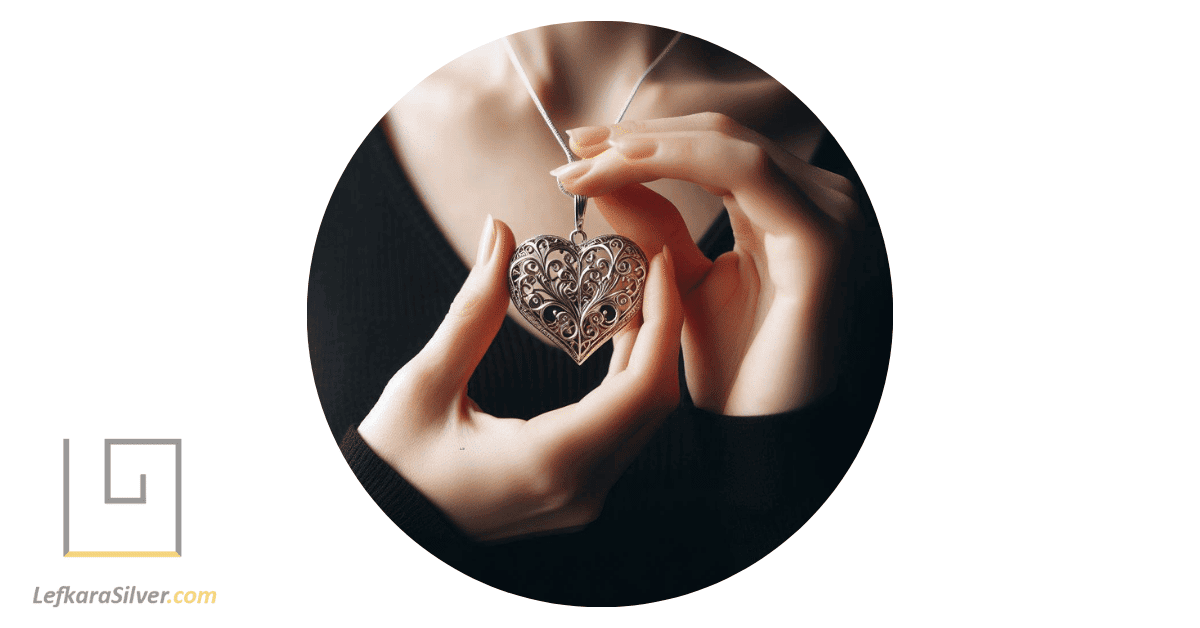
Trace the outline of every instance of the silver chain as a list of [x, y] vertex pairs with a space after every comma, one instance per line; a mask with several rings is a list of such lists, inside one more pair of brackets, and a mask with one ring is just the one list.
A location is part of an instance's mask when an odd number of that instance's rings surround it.
[[[518, 72], [536, 107], [566, 155], [570, 164], [580, 159], [570, 150], [568, 142], [557, 128], [538, 97], [530, 80], [517, 54], [508, 38], [503, 39], [510, 60]], [[682, 33], [677, 32], [663, 50], [648, 66], [638, 79], [620, 111], [614, 124], [619, 124], [627, 112], [637, 92], [650, 73], [666, 56], [682, 37]], [[571, 235], [572, 242], [576, 233], [583, 235], [582, 226], [588, 197], [570, 194], [558, 181], [558, 186], [562, 192], [574, 198], [575, 218], [575, 230]]]

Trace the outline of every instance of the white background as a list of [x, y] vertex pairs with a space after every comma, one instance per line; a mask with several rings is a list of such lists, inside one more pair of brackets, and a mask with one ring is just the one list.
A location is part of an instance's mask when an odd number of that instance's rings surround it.
[[[387, 4], [332, 8], [211, 2], [180, 9], [157, 3], [8, 4], [0, 18], [0, 277], [3, 539], [0, 608], [5, 623], [244, 624], [266, 618], [305, 623], [416, 625], [762, 625], [1196, 625], [1197, 552], [1196, 257], [1196, 22], [1179, 2], [1116, 10], [1114, 3], [1018, 2], [983, 8], [967, 3], [786, 3], [793, 15], [750, 1], [674, 9], [617, 0], [590, 12], [573, 3]], [[857, 462], [823, 510], [785, 545], [745, 573], [685, 598], [627, 609], [579, 609], [532, 602], [487, 588], [446, 567], [401, 535], [358, 485], [326, 429], [308, 365], [305, 300], [312, 244], [329, 194], [359, 141], [394, 101], [436, 67], [489, 40], [542, 23], [621, 18], [681, 29], [739, 52], [790, 87], [832, 130], [854, 162], [878, 210], [892, 266], [896, 304], [892, 366], [880, 411]], [[179, 559], [65, 559], [61, 557], [61, 440], [183, 438], [184, 556]], [[31, 604], [33, 588], [216, 589], [217, 605], [48, 608]]]

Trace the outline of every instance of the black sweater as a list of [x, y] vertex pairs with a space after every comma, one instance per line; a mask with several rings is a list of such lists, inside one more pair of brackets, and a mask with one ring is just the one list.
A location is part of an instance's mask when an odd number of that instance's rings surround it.
[[[860, 299], [873, 313], [851, 327], [851, 358], [836, 391], [817, 404], [793, 412], [761, 417], [724, 417], [693, 407], [684, 388], [682, 403], [611, 490], [599, 519], [580, 532], [490, 545], [475, 544], [463, 536], [430, 502], [370, 450], [355, 429], [379, 397], [389, 378], [421, 349], [435, 331], [469, 272], [432, 221], [395, 159], [381, 127], [375, 127], [352, 158], [334, 192], [317, 237], [309, 285], [309, 337], [314, 376], [331, 431], [363, 487], [398, 526], [429, 551], [466, 574], [498, 588], [542, 601], [589, 606], [645, 603], [681, 595], [715, 583], [757, 561], [796, 531], [830, 494], [857, 452], [878, 402], [890, 344], [890, 285], [881, 240], [864, 262], [868, 271], [853, 289], [874, 298]], [[611, 356], [611, 342], [599, 350], [581, 367], [507, 318], [468, 385], [469, 396], [492, 415], [525, 419], [577, 401], [602, 382]], [[731, 248], [734, 240], [724, 215], [698, 243], [711, 258]], [[814, 163], [853, 176], [839, 147], [828, 137]]]

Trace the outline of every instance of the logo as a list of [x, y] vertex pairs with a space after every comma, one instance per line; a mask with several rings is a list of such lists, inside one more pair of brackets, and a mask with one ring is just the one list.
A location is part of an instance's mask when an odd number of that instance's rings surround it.
[[[103, 450], [103, 482], [101, 499], [98, 450], [82, 450], [76, 453], [77, 467], [71, 470], [70, 439], [63, 439], [63, 556], [68, 557], [180, 557], [182, 552], [181, 439], [105, 439]], [[72, 550], [72, 516], [75, 516], [75, 545], [88, 549]], [[136, 496], [129, 496], [135, 491], [134, 476], [137, 476]], [[118, 457], [114, 463], [114, 448]]]

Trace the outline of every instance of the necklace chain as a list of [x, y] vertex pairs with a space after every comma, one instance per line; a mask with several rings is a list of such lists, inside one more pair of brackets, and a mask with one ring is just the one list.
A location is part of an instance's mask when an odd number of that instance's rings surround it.
[[[508, 37], [503, 39], [508, 56], [521, 78], [537, 109], [566, 155], [569, 163], [579, 159], [570, 149], [567, 141], [555, 125], [539, 98]], [[648, 76], [684, 35], [677, 32], [667, 45], [647, 67], [638, 79], [621, 109], [614, 124], [620, 124], [640, 87]], [[582, 226], [587, 197], [569, 194], [559, 181], [559, 188], [563, 193], [574, 197], [575, 219], [575, 230], [570, 237], [573, 241], [576, 233], [583, 235]]]

